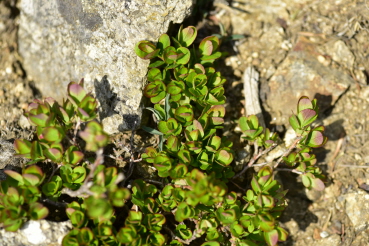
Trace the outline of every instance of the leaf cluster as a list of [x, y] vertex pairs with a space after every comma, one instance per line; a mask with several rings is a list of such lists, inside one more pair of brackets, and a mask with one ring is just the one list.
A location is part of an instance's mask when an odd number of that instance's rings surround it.
[[[11, 170], [6, 170], [7, 179], [0, 182], [0, 222], [7, 231], [16, 231], [26, 221], [30, 219], [36, 220], [48, 217], [49, 211], [44, 202], [48, 201], [63, 205], [59, 200], [64, 188], [70, 191], [77, 191], [86, 186], [86, 177], [94, 176], [95, 184], [87, 189], [89, 195], [100, 196], [109, 195], [109, 200], [103, 199], [102, 204], [108, 203], [110, 207], [115, 206], [122, 206], [131, 193], [126, 189], [120, 188], [114, 183], [118, 177], [117, 168], [108, 168], [104, 171], [104, 166], [97, 166], [94, 175], [90, 175], [91, 170], [91, 164], [85, 156], [88, 151], [97, 151], [105, 146], [108, 142], [108, 136], [103, 130], [102, 125], [92, 119], [96, 118], [97, 102], [95, 98], [83, 88], [83, 80], [79, 83], [72, 82], [68, 85], [67, 92], [68, 97], [61, 105], [52, 98], [47, 98], [43, 100], [35, 100], [29, 106], [25, 114], [31, 124], [36, 127], [36, 139], [32, 142], [25, 139], [15, 139], [14, 146], [17, 156], [24, 157], [30, 159], [26, 166], [21, 174]], [[51, 175], [46, 178], [45, 172], [37, 164], [42, 161], [53, 163]], [[101, 198], [96, 199], [92, 196], [88, 196], [86, 203], [92, 209]], [[84, 149], [77, 140], [78, 136], [85, 141]], [[110, 212], [104, 217], [109, 221], [114, 209], [110, 208]], [[75, 220], [76, 216], [70, 216], [67, 209], [67, 213], [73, 224], [77, 223]], [[85, 230], [81, 234], [84, 239], [87, 235]], [[84, 204], [84, 199], [80, 199], [81, 203]], [[91, 215], [94, 219], [97, 215]], [[96, 210], [86, 210], [90, 212]], [[75, 202], [71, 205], [76, 206]]]
[[[229, 182], [235, 174], [231, 166], [234, 156], [231, 142], [223, 137], [217, 136], [217, 129], [223, 128], [225, 109], [223, 105], [225, 101], [223, 85], [226, 81], [212, 66], [215, 60], [222, 55], [217, 50], [220, 42], [216, 36], [205, 37], [197, 48], [191, 48], [190, 57], [183, 61], [170, 60], [168, 50], [179, 53], [179, 49], [191, 45], [196, 34], [194, 26], [179, 30], [177, 38], [172, 38], [175, 47], [170, 48], [170, 41], [166, 34], [162, 35], [157, 44], [146, 41], [139, 42], [136, 47], [136, 52], [142, 59], [151, 59], [150, 69], [148, 73], [148, 84], [145, 88], [145, 95], [155, 104], [153, 108], [148, 108], [154, 115], [158, 123], [157, 130], [146, 127], [148, 131], [161, 137], [159, 150], [149, 146], [141, 157], [154, 166], [158, 172], [158, 176], [165, 179], [166, 185], [154, 200], [157, 190], [153, 187], [145, 197], [144, 189], [138, 189], [143, 193], [133, 192], [132, 200], [144, 214], [157, 213], [161, 210], [174, 215], [176, 223], [169, 225], [174, 228], [175, 237], [169, 242], [174, 245], [187, 244], [201, 237], [205, 237], [204, 245], [256, 245], [262, 243], [273, 244], [286, 239], [287, 232], [278, 226], [277, 219], [286, 205], [284, 201], [285, 193], [273, 178], [272, 170], [266, 168], [253, 178], [254, 184], [245, 197], [238, 196], [235, 191], [229, 191]], [[244, 117], [240, 119], [241, 128], [245, 131], [248, 140], [257, 142], [259, 146], [269, 147], [275, 144], [277, 136], [259, 126], [255, 115], [248, 118]], [[188, 56], [178, 54], [178, 59]], [[152, 48], [143, 49], [148, 46]]]
[[[126, 180], [116, 167], [103, 165], [103, 148], [110, 141], [101, 124], [96, 121], [97, 100], [83, 88], [83, 80], [79, 83], [71, 82], [67, 89], [68, 95], [61, 105], [51, 98], [33, 101], [25, 114], [36, 130], [35, 140], [17, 139], [14, 144], [17, 155], [31, 159], [21, 174], [10, 170], [6, 171], [8, 178], [0, 183], [0, 223], [9, 231], [16, 231], [27, 219], [43, 219], [50, 213], [43, 202], [48, 200], [62, 205], [74, 228], [63, 239], [62, 245], [125, 245], [129, 246], [168, 245], [189, 245], [195, 242], [204, 246], [233, 245], [276, 245], [278, 241], [285, 241], [288, 233], [279, 226], [278, 218], [287, 205], [285, 198], [286, 193], [274, 178], [273, 173], [282, 162], [293, 172], [301, 174], [304, 185], [309, 188], [324, 189], [321, 170], [314, 166], [317, 161], [310, 149], [322, 146], [327, 140], [323, 133], [325, 127], [311, 127], [318, 114], [318, 108], [315, 99], [311, 101], [306, 97], [299, 99], [296, 115], [291, 115], [290, 122], [297, 134], [296, 140], [276, 163], [263, 166], [258, 172], [253, 174], [247, 190], [237, 184], [243, 173], [255, 164], [259, 157], [274, 148], [278, 141], [277, 135], [260, 126], [256, 116], [240, 117], [239, 124], [245, 139], [254, 146], [254, 156], [241, 172], [235, 173], [232, 165], [234, 158], [233, 143], [218, 134], [224, 125], [225, 107], [224, 84], [227, 80], [212, 66], [223, 55], [218, 49], [221, 41], [215, 36], [206, 37], [196, 46], [197, 29], [193, 26], [181, 28], [175, 38], [163, 33], [156, 44], [149, 41], [140, 41], [134, 49], [140, 58], [151, 60], [144, 94], [155, 106], [146, 108], [152, 112], [157, 122], [157, 128], [142, 127], [150, 133], [160, 135], [159, 148], [147, 147], [140, 157], [158, 171], [155, 180], [134, 179], [125, 187]], [[39, 162], [51, 163], [52, 173], [46, 177], [46, 171], [37, 166]], [[67, 194], [73, 198], [69, 205], [60, 201], [61, 194]], [[96, 158], [87, 157], [91, 151], [96, 153]]]
[[49, 210], [44, 205], [39, 202], [41, 195], [40, 186], [45, 178], [45, 175], [39, 167], [35, 165], [32, 165], [25, 168], [21, 174], [11, 170], [7, 170], [3, 171], [8, 175], [8, 182], [0, 181], [0, 222], [7, 231], [15, 231], [19, 229], [24, 222], [30, 219], [35, 220], [43, 219], [49, 214]]

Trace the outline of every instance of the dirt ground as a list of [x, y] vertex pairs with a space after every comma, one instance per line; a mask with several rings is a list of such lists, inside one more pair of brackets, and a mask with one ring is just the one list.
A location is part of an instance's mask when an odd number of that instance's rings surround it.
[[[330, 139], [322, 149], [316, 151], [319, 160], [318, 164], [327, 176], [325, 192], [308, 191], [304, 189], [299, 178], [288, 173], [280, 173], [277, 177], [289, 191], [288, 196], [289, 205], [281, 219], [282, 225], [291, 233], [288, 241], [280, 245], [369, 245], [369, 230], [365, 220], [369, 218], [369, 207], [351, 207], [348, 196], [354, 196], [354, 203], [361, 204], [363, 199], [368, 199], [366, 192], [369, 188], [369, 121], [369, 89], [368, 85], [369, 65], [369, 2], [350, 0], [274, 0], [250, 0], [228, 1], [215, 1], [211, 9], [206, 11], [207, 18], [198, 23], [200, 37], [221, 32], [219, 24], [223, 25], [227, 37], [237, 34], [245, 36], [239, 40], [224, 41], [222, 51], [228, 52], [229, 56], [222, 61], [222, 73], [229, 80], [226, 87], [227, 99], [227, 124], [225, 134], [234, 140], [237, 146], [241, 146], [238, 134], [234, 132], [236, 121], [244, 112], [243, 108], [244, 98], [242, 91], [242, 73], [251, 64], [260, 74], [260, 99], [267, 125], [283, 137], [288, 126], [273, 120], [279, 116], [268, 103], [268, 99], [273, 91], [267, 90], [269, 81], [285, 61], [298, 40], [302, 37], [310, 43], [319, 54], [316, 60], [323, 66], [341, 71], [351, 77], [354, 82], [334, 101], [329, 104], [321, 115], [320, 122], [326, 126], [326, 134]], [[0, 139], [29, 138], [32, 130], [21, 115], [32, 99], [43, 97], [33, 81], [27, 78], [27, 72], [22, 69], [22, 59], [17, 52], [17, 18], [19, 11], [16, 7], [16, 0], [0, 1]], [[147, 145], [147, 137], [137, 135], [136, 144], [142, 148]], [[129, 134], [119, 136], [128, 141]], [[353, 217], [354, 212], [358, 213], [359, 220]], [[335, 44], [342, 45], [332, 51]]]

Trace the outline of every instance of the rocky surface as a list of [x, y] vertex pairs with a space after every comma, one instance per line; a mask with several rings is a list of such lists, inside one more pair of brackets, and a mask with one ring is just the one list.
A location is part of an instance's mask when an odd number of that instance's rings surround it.
[[170, 23], [181, 23], [191, 10], [193, 0], [155, 0], [151, 1], [129, 0], [120, 1], [116, 0], [103, 1], [61, 0], [22, 0], [19, 6], [20, 10], [19, 29], [18, 36], [19, 52], [23, 59], [23, 65], [29, 79], [33, 80], [44, 96], [50, 96], [60, 100], [66, 95], [66, 86], [71, 81], [78, 81], [84, 77], [86, 89], [94, 92], [101, 103], [100, 117], [104, 122], [109, 133], [136, 128], [140, 125], [142, 90], [144, 85], [148, 62], [138, 58], [134, 51], [135, 44], [141, 40], [147, 40], [156, 41], [161, 34], [167, 32]]
[[16, 232], [7, 232], [3, 229], [0, 229], [0, 245], [25, 246], [44, 246], [61, 245], [62, 240], [65, 235], [71, 230], [72, 226], [70, 221], [62, 222], [53, 222], [44, 220], [36, 221], [30, 221], [26, 222], [22, 228]]
[[310, 98], [317, 98], [321, 114], [323, 113], [335, 104], [338, 99], [349, 87], [355, 83], [354, 79], [344, 72], [340, 70], [330, 67], [330, 63], [323, 55], [317, 51], [316, 45], [305, 37], [299, 37], [291, 51], [279, 66], [274, 74], [269, 81], [268, 86], [268, 91], [263, 92], [268, 95], [266, 99], [266, 103], [270, 109], [273, 119], [272, 123], [280, 125], [287, 125], [291, 112], [296, 112], [296, 105], [290, 102], [297, 102], [300, 97], [304, 95]]

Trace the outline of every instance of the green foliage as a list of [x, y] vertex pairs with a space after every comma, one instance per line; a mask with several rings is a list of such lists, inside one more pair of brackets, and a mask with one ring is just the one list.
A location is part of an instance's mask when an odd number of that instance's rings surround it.
[[6, 231], [15, 231], [19, 229], [25, 221], [29, 219], [36, 220], [46, 218], [50, 211], [43, 205], [39, 201], [41, 197], [41, 193], [39, 187], [42, 183], [45, 177], [45, 175], [39, 167], [35, 165], [31, 165], [23, 170], [22, 175], [12, 170], [5, 170], [4, 172], [8, 175], [7, 182], [0, 182], [0, 223], [2, 223]]
[[[155, 200], [151, 198], [158, 192], [153, 186], [140, 181], [139, 189], [134, 188], [132, 200], [144, 214], [156, 213], [161, 210], [173, 214], [177, 223], [171, 224], [177, 238], [167, 241], [174, 245], [183, 245], [203, 236], [206, 242], [202, 245], [218, 245], [232, 243], [232, 245], [276, 245], [278, 241], [285, 241], [288, 233], [280, 227], [277, 220], [286, 205], [284, 197], [286, 193], [273, 178], [273, 169], [267, 166], [263, 167], [251, 180], [251, 187], [242, 198], [228, 187], [230, 180], [238, 178], [244, 171], [235, 176], [232, 167], [233, 156], [232, 143], [217, 135], [217, 129], [223, 128], [225, 110], [222, 105], [225, 101], [223, 85], [226, 81], [212, 66], [217, 58], [222, 57], [218, 50], [220, 40], [214, 36], [204, 38], [196, 49], [192, 44], [196, 32], [192, 26], [179, 30], [177, 37], [170, 40], [166, 34], [162, 35], [156, 45], [147, 41], [140, 42], [137, 47], [150, 46], [150, 53], [143, 56], [136, 50], [137, 55], [145, 59], [151, 59], [148, 81], [144, 94], [155, 104], [154, 108], [150, 108], [158, 122], [159, 133], [150, 128], [150, 132], [160, 135], [161, 141], [158, 151], [150, 146], [141, 157], [156, 168], [159, 177], [165, 178], [166, 184]], [[312, 147], [321, 147], [327, 139], [323, 135], [324, 127], [311, 128], [311, 124], [317, 118], [318, 110], [316, 100], [310, 101], [306, 96], [299, 99], [297, 116], [291, 116], [292, 120], [291, 124], [298, 135], [296, 142], [274, 165], [275, 169], [282, 161], [294, 171], [301, 174], [305, 187], [319, 189], [325, 186], [319, 178], [323, 178], [319, 169], [313, 166], [316, 162], [315, 156], [310, 153]], [[239, 124], [245, 139], [258, 148], [262, 148], [264, 155], [278, 144], [278, 135], [259, 125], [258, 118], [254, 115], [246, 117], [240, 117]], [[259, 156], [255, 154], [255, 161]]]
[[[181, 27], [176, 38], [163, 34], [155, 45], [148, 41], [140, 41], [135, 47], [136, 54], [142, 58], [151, 60], [144, 94], [155, 106], [145, 108], [152, 112], [157, 121], [157, 128], [142, 127], [149, 132], [160, 136], [159, 148], [147, 147], [141, 158], [158, 171], [152, 180], [135, 179], [126, 186], [126, 181], [130, 181], [130, 173], [125, 180], [116, 167], [103, 165], [103, 149], [108, 143], [109, 139], [101, 124], [95, 121], [97, 100], [83, 89], [83, 80], [79, 83], [72, 82], [67, 86], [68, 97], [61, 105], [51, 98], [33, 101], [25, 115], [36, 128], [37, 140], [17, 139], [14, 144], [17, 155], [31, 159], [21, 175], [14, 171], [5, 171], [8, 176], [5, 181], [0, 182], [0, 221], [7, 231], [16, 231], [27, 219], [42, 219], [48, 215], [48, 208], [41, 203], [49, 200], [59, 204], [61, 193], [76, 197], [66, 206], [65, 211], [74, 228], [63, 238], [62, 245], [125, 245], [129, 246], [160, 245], [190, 245], [193, 241], [204, 246], [233, 245], [276, 245], [278, 241], [285, 241], [288, 233], [279, 226], [278, 219], [286, 206], [285, 193], [272, 174], [283, 163], [292, 171], [301, 175], [303, 184], [309, 188], [320, 189], [324, 188], [320, 169], [314, 166], [317, 161], [310, 149], [322, 146], [328, 140], [323, 136], [324, 126], [311, 127], [318, 114], [318, 108], [315, 99], [311, 101], [306, 97], [299, 99], [296, 115], [291, 116], [290, 123], [298, 135], [294, 143], [278, 160], [263, 167], [248, 180], [250, 185], [248, 189], [237, 188], [237, 183], [247, 169], [253, 166], [259, 157], [274, 148], [278, 141], [277, 134], [260, 126], [256, 116], [241, 117], [238, 121], [244, 137], [254, 147], [254, 156], [241, 172], [235, 173], [232, 165], [234, 158], [233, 143], [218, 135], [224, 124], [225, 109], [224, 84], [227, 80], [212, 66], [222, 53], [218, 51], [220, 43], [216, 36], [205, 37], [196, 48], [193, 44], [197, 35], [197, 29], [191, 26], [186, 28]], [[52, 170], [43, 170], [34, 163], [53, 162]], [[91, 157], [91, 151], [96, 153], [96, 157]]]
[[[16, 139], [14, 145], [17, 156], [25, 157], [31, 159], [21, 174], [6, 169], [7, 179], [0, 182], [0, 221], [8, 231], [15, 231], [28, 219], [36, 220], [45, 218], [50, 213], [43, 203], [47, 199], [58, 203], [63, 188], [80, 193], [80, 201], [68, 204], [66, 212], [75, 227], [64, 239], [64, 245], [100, 245], [100, 241], [116, 241], [112, 231], [109, 235], [105, 235], [112, 228], [113, 206], [118, 207], [124, 206], [124, 201], [130, 198], [130, 191], [125, 188], [118, 188], [117, 183], [118, 173], [116, 167], [106, 168], [98, 164], [102, 149], [108, 142], [108, 137], [100, 124], [92, 120], [96, 117], [97, 101], [91, 94], [86, 92], [83, 87], [83, 80], [79, 83], [71, 82], [67, 89], [68, 97], [61, 105], [52, 98], [47, 98], [43, 100], [33, 100], [25, 114], [31, 124], [35, 126], [37, 139], [32, 142], [25, 139]], [[41, 161], [52, 162], [58, 167], [53, 167], [52, 175], [45, 180], [45, 174], [38, 165], [33, 165]], [[91, 164], [85, 157], [88, 151], [94, 151], [98, 154], [95, 162]], [[86, 190], [89, 172], [94, 172], [94, 184]], [[81, 149], [81, 144], [76, 141], [79, 135], [85, 142], [85, 148]], [[87, 228], [89, 222], [97, 227]], [[87, 196], [82, 193], [87, 192]], [[83, 131], [79, 128], [83, 127]]]

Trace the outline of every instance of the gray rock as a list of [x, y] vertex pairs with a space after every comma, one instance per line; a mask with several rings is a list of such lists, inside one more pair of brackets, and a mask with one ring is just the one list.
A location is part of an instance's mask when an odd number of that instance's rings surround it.
[[27, 162], [27, 159], [18, 157], [14, 157], [15, 152], [13, 142], [15, 141], [5, 140], [1, 140], [0, 138], [0, 180], [3, 180], [2, 173], [1, 175], [1, 170], [11, 165], [11, 166], [20, 167], [25, 163]]
[[357, 233], [360, 231], [365, 230], [369, 228], [369, 194], [361, 190], [358, 190], [353, 193], [349, 193], [344, 195], [345, 199], [345, 211], [352, 224], [353, 227]]
[[[131, 129], [140, 124], [142, 91], [149, 61], [145, 61], [135, 55], [134, 48], [135, 44], [141, 40], [156, 41], [162, 33], [166, 33], [171, 22], [180, 23], [190, 12], [194, 0], [154, 0], [150, 1], [132, 0], [89, 1], [73, 0], [23, 0], [20, 4], [21, 11], [18, 36], [19, 52], [23, 58], [23, 65], [30, 79], [34, 80], [44, 97], [51, 96], [60, 101], [66, 94], [66, 86], [71, 81], [79, 81], [83, 76], [86, 89], [95, 93], [101, 104], [100, 120], [111, 117], [115, 120], [107, 120], [109, 133]], [[113, 118], [117, 114], [121, 117]]]
[[35, 245], [39, 246], [60, 245], [64, 236], [69, 232], [72, 228], [70, 221], [60, 222], [53, 222], [44, 220], [36, 221], [31, 220], [25, 223], [21, 229], [15, 232], [8, 232], [3, 229], [0, 229], [0, 245], [9, 246], [30, 246]]
[[301, 96], [308, 96], [310, 99], [317, 98], [321, 113], [330, 108], [349, 87], [356, 82], [347, 74], [341, 71], [323, 64], [320, 61], [323, 56], [316, 50], [316, 44], [309, 42], [306, 38], [300, 37], [293, 49], [279, 67], [276, 72], [269, 81], [269, 91], [263, 91], [267, 95], [266, 103], [272, 116], [274, 124], [281, 124], [288, 125], [288, 121], [291, 111], [296, 112], [296, 107], [298, 100]]

